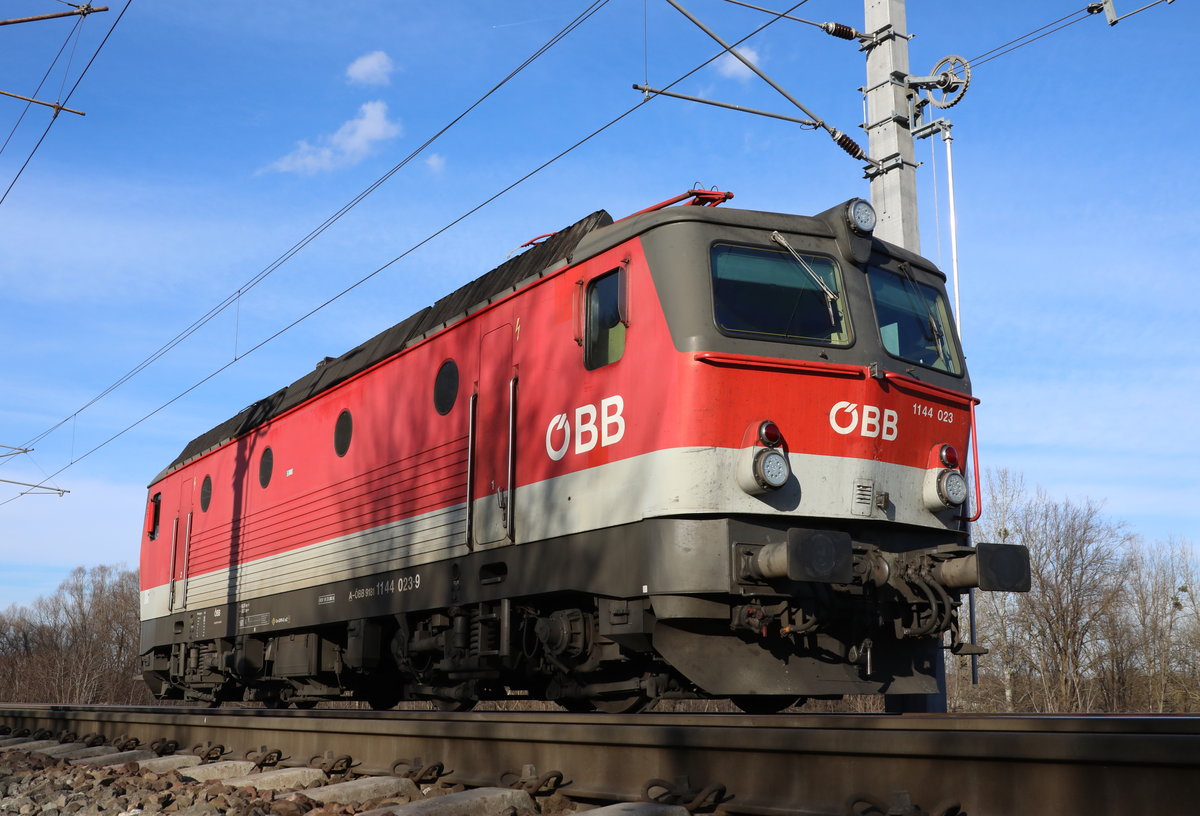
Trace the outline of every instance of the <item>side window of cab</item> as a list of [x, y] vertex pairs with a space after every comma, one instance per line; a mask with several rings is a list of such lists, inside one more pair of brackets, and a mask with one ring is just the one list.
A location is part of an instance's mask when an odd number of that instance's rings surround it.
[[605, 273], [593, 279], [585, 289], [584, 365], [586, 369], [593, 370], [616, 362], [622, 358], [625, 349], [627, 328], [629, 324], [626, 285], [627, 270], [624, 266]]
[[148, 499], [144, 528], [147, 538], [152, 541], [158, 538], [160, 525], [162, 492], [157, 492]]

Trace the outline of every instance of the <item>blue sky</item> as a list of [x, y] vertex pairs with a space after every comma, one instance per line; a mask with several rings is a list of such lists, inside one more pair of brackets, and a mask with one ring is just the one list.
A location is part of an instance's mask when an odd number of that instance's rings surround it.
[[[0, 340], [6, 350], [0, 401], [0, 444], [20, 445], [74, 412], [256, 274], [443, 127], [586, 8], [586, 2], [414, 3], [166, 4], [134, 1], [69, 102], [88, 116], [61, 115], [0, 209]], [[1014, 468], [1058, 497], [1093, 498], [1145, 539], [1200, 541], [1200, 479], [1196, 470], [1198, 373], [1191, 332], [1200, 320], [1195, 298], [1200, 178], [1193, 157], [1200, 118], [1185, 94], [1197, 66], [1191, 38], [1200, 16], [1191, 0], [1157, 6], [1110, 28], [1099, 14], [977, 68], [964, 101], [947, 112], [954, 129], [964, 338], [976, 391], [983, 465]], [[0, 609], [50, 593], [74, 566], [116, 562], [135, 567], [145, 485], [193, 436], [495, 265], [527, 238], [555, 230], [602, 206], [619, 217], [700, 183], [736, 192], [738, 207], [811, 213], [868, 191], [859, 166], [823, 136], [783, 123], [660, 97], [483, 209], [53, 479], [67, 496], [26, 496], [0, 506]], [[661, 0], [612, 0], [238, 302], [138, 376], [0, 468], [0, 478], [35, 482], [63, 467], [637, 103], [632, 83], [668, 84], [716, 52], [716, 46]], [[856, 46], [784, 20], [746, 42], [747, 53], [797, 98], [835, 126], [859, 135], [864, 62]], [[913, 73], [923, 73], [948, 53], [972, 58], [1084, 6], [1083, 2], [921, 0], [908, 10]], [[63, 20], [0, 27], [0, 89], [30, 96], [74, 24]], [[717, 62], [675, 90], [791, 115], [797, 113], [759, 80]], [[933, 155], [929, 141], [919, 143], [923, 253], [950, 266], [944, 187], [935, 219]], [[38, 97], [51, 99], [71, 85], [124, 4], [116, 0], [110, 12], [89, 17]], [[731, 41], [765, 21], [760, 13], [714, 0], [688, 0], [688, 8]], [[0, 195], [47, 126], [49, 111], [31, 108], [0, 156]], [[796, 15], [862, 26], [861, 3], [809, 0]], [[49, 0], [11, 0], [2, 15], [13, 17], [63, 10]], [[8, 138], [25, 104], [0, 97], [0, 138]], [[938, 183], [946, 181], [940, 140], [936, 155]], [[0, 483], [0, 502], [20, 491]], [[1120, 12], [1143, 4], [1115, 0]]]

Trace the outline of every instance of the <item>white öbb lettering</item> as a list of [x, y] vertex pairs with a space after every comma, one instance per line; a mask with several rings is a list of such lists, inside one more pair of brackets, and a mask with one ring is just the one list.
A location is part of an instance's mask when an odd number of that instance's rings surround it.
[[846, 435], [853, 433], [857, 429], [861, 437], [874, 438], [881, 438], [886, 441], [896, 440], [898, 433], [898, 413], [891, 409], [883, 409], [873, 405], [860, 405], [846, 401], [840, 401], [831, 408], [829, 415], [830, 426], [839, 434]]
[[586, 404], [573, 409], [573, 423], [568, 413], [557, 414], [549, 422], [546, 432], [546, 452], [553, 461], [561, 461], [571, 447], [572, 437], [574, 435], [574, 454], [581, 454], [592, 450], [598, 445], [604, 447], [617, 443], [623, 438], [626, 426], [623, 416], [624, 401], [619, 394], [602, 399], [599, 405]]

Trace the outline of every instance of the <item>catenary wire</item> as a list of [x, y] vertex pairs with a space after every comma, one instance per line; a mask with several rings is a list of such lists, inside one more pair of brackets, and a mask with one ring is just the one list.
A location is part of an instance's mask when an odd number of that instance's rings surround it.
[[724, 0], [724, 2], [735, 5], [776, 16], [776, 19], [786, 19], [816, 27], [821, 29], [824, 24], [817, 22], [792, 16], [790, 16], [790, 11], [781, 13], [775, 12], [771, 10], [739, 0]]
[[[67, 46], [86, 17], [78, 17], [57, 53], [33, 92], [30, 96], [37, 98], [41, 90]], [[27, 102], [4, 142], [0, 147], [0, 154], [2, 154], [9, 144], [32, 106], [33, 102]]]
[[[620, 122], [656, 97], [651, 96], [641, 100], [547, 160], [380, 266], [213, 371], [149, 412], [52, 473], [48, 478], [31, 489], [36, 489], [92, 455], [225, 371], [246, 356], [253, 353], [382, 272], [567, 155]], [[690, 77], [724, 55], [727, 51], [723, 50], [668, 84], [664, 89], [669, 89]], [[740, 45], [780, 19], [780, 14], [764, 23], [734, 43], [731, 47]], [[28, 489], [0, 503], [0, 508], [29, 493]], [[801, 0], [787, 11], [803, 6], [809, 0]]]
[[981, 60], [998, 51], [1009, 46], [1022, 41], [1057, 24], [1088, 11], [1091, 6], [1085, 6], [1066, 15], [1039, 28], [1011, 40], [982, 53], [968, 61], [974, 66]]
[[[67, 104], [115, 29], [134, 0], [128, 0], [118, 15], [75, 82], [69, 91], [58, 105], [63, 106]], [[0, 205], [2, 205], [18, 181], [45, 139], [58, 116], [59, 111], [55, 110], [44, 130], [10, 184], [0, 199]]]
[[[1089, 18], [1094, 12], [1090, 11], [1091, 6], [1085, 8], [1016, 39], [995, 48], [967, 62], [974, 68], [1017, 50], [1050, 35]], [[1061, 22], [1081, 13], [1084, 14], [1066, 22]], [[1061, 23], [1052, 29], [1056, 23]], [[1039, 32], [1043, 32], [1034, 37]]]
[[[66, 87], [66, 83], [72, 67], [79, 44], [80, 37], [77, 36], [72, 45], [71, 52], [69, 56], [61, 78], [59, 91], [58, 94], [60, 100]], [[86, 15], [81, 15], [80, 22], [86, 18]]]
[[125, 374], [74, 412], [24, 443], [22, 447], [30, 447], [44, 438], [127, 382], [177, 346], [223, 312], [307, 246], [476, 108], [513, 78], [610, 2], [610, 0], [596, 0], [473, 103], [409, 154], [242, 285]]
[[[1094, 2], [1086, 6], [1030, 32], [987, 51], [969, 60], [971, 67], [975, 68], [992, 60], [1005, 55], [1102, 12], [1103, 8], [1102, 4]], [[1158, 5], [1166, 0], [1156, 0], [1116, 19], [1124, 20]]]

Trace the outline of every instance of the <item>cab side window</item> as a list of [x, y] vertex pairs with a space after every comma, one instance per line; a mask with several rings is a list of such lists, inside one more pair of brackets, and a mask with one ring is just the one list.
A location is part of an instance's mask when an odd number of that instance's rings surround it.
[[624, 269], [617, 269], [595, 278], [588, 286], [586, 293], [586, 321], [584, 351], [585, 369], [593, 370], [618, 361], [622, 356], [625, 348], [628, 319], [625, 313]]
[[144, 529], [149, 540], [156, 540], [159, 534], [162, 496], [160, 492], [154, 494], [148, 501]]

